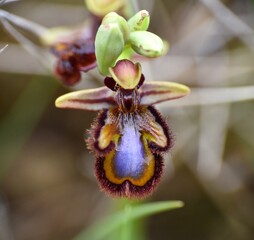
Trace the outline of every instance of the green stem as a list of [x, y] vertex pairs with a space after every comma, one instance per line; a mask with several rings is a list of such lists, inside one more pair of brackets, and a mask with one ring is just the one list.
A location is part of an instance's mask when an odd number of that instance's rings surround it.
[[74, 240], [87, 240], [85, 239], [93, 240], [97, 240], [104, 239], [111, 233], [123, 225], [126, 221], [126, 217], [128, 215], [128, 221], [132, 221], [145, 217], [158, 213], [174, 209], [179, 208], [183, 206], [183, 202], [179, 201], [169, 201], [165, 202], [160, 202], [150, 203], [134, 206], [132, 208], [130, 212], [126, 215], [126, 213], [125, 211], [117, 213], [103, 220], [98, 222], [94, 225], [80, 233], [77, 237], [74, 238]]
[[131, 203], [127, 202], [124, 208], [124, 221], [122, 225], [122, 230], [121, 234], [122, 232], [121, 240], [126, 240], [133, 239], [132, 236], [132, 221], [128, 220], [130, 219], [131, 211], [132, 211], [132, 207]]

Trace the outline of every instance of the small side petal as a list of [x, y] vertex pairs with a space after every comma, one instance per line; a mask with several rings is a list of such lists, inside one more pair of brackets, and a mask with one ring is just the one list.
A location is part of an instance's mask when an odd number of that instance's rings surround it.
[[189, 94], [190, 90], [187, 86], [180, 84], [172, 82], [165, 82], [155, 81], [153, 82], [148, 82], [143, 84], [140, 89], [141, 97], [141, 105], [149, 105], [171, 100], [183, 97]]
[[86, 141], [88, 149], [95, 153], [98, 156], [104, 156], [109, 153], [112, 149], [114, 149], [117, 143], [120, 136], [119, 133], [119, 129], [117, 120], [118, 116], [118, 111], [116, 111], [116, 108], [112, 108], [108, 110], [107, 109], [101, 110], [93, 123], [91, 128], [88, 132], [89, 137]]
[[140, 132], [142, 132], [142, 137], [148, 144], [148, 146], [152, 152], [153, 153], [161, 154], [161, 153], [169, 151], [173, 146], [174, 142], [174, 138], [172, 134], [166, 121], [160, 113], [154, 106], [143, 106], [140, 110]]
[[72, 92], [61, 96], [57, 98], [55, 103], [56, 107], [61, 108], [79, 109], [84, 110], [97, 111], [103, 109], [107, 109], [115, 105], [115, 100], [114, 95], [116, 94], [106, 87], [102, 87], [100, 88], [83, 90], [79, 91]]

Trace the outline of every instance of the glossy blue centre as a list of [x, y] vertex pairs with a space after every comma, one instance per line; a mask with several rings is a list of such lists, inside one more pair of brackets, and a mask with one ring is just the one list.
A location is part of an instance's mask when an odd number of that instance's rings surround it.
[[138, 178], [143, 172], [146, 162], [146, 161], [143, 144], [140, 138], [140, 134], [135, 128], [133, 124], [131, 124], [126, 126], [120, 140], [119, 144], [117, 147], [116, 151], [114, 164], [115, 170], [116, 175], [123, 178], [126, 177]]

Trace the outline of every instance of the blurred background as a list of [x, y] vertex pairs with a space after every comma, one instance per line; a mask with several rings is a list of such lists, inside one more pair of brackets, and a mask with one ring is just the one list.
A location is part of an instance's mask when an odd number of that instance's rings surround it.
[[[254, 240], [254, 101], [254, 1], [248, 0], [153, 0], [132, 1], [137, 10], [146, 9], [151, 13], [151, 23], [150, 30], [170, 42], [171, 49], [166, 56], [142, 63], [144, 74], [147, 80], [173, 81], [183, 83], [193, 88], [192, 94], [184, 99], [161, 104], [157, 106], [167, 120], [176, 137], [175, 145], [171, 153], [165, 156], [165, 169], [163, 179], [157, 190], [146, 202], [152, 202], [168, 200], [182, 200], [185, 204], [184, 208], [159, 214], [135, 223], [137, 240], [193, 239], [198, 240], [211, 239]], [[82, 111], [55, 109], [54, 102], [57, 97], [71, 90], [62, 86], [44, 65], [51, 64], [55, 60], [53, 56], [48, 60], [38, 51], [27, 51], [0, 24], [0, 49], [9, 44], [0, 55], [0, 239], [7, 240], [69, 240], [85, 228], [122, 208], [123, 201], [111, 199], [100, 191], [93, 173], [94, 156], [87, 151], [84, 140], [96, 113]], [[1, 6], [2, 9], [47, 27], [79, 24], [89, 16], [83, 1], [48, 1], [24, 0]], [[83, 76], [83, 81], [76, 88], [100, 87], [102, 83], [96, 69]], [[119, 239], [116, 232], [108, 239]]]

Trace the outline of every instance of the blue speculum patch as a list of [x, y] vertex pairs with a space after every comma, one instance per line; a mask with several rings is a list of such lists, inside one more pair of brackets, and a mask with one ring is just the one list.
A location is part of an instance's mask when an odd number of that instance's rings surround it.
[[147, 163], [147, 159], [146, 158], [143, 144], [141, 140], [141, 136], [140, 131], [136, 130], [134, 124], [125, 125], [122, 136], [121, 135], [120, 141], [116, 149], [114, 165], [115, 173], [118, 177], [122, 178], [126, 177], [139, 178], [143, 173], [145, 167]]

